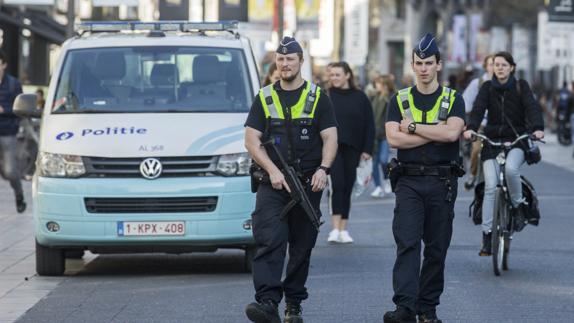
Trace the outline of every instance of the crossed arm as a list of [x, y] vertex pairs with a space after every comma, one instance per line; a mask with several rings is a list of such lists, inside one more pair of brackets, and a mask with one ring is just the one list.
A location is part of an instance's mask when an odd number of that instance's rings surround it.
[[435, 125], [423, 124], [417, 124], [415, 134], [408, 134], [408, 125], [413, 121], [405, 117], [400, 123], [391, 121], [386, 123], [385, 127], [388, 141], [391, 147], [401, 149], [410, 149], [418, 147], [431, 142], [453, 142], [457, 140], [462, 132], [464, 127], [464, 120], [458, 117], [449, 117], [445, 122], [441, 122]]

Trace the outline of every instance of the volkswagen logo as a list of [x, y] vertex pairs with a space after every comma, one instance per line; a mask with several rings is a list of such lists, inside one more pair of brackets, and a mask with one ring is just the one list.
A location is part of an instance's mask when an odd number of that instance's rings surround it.
[[161, 163], [158, 159], [152, 158], [148, 158], [144, 160], [143, 160], [140, 165], [140, 171], [143, 177], [147, 179], [154, 179], [158, 178], [161, 174], [162, 172], [162, 168], [163, 168]]

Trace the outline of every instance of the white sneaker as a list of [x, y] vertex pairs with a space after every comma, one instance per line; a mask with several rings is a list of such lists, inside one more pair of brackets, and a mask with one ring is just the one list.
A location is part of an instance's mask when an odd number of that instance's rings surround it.
[[378, 185], [372, 193], [371, 192], [371, 197], [376, 198], [382, 198], [384, 195], [384, 193], [381, 187], [379, 186]]
[[390, 181], [391, 180], [388, 179], [384, 180], [384, 192], [385, 194], [389, 194], [392, 193], [392, 188], [390, 182]]
[[330, 243], [334, 243], [339, 242], [340, 231], [338, 229], [334, 229], [329, 233], [327, 241]]
[[340, 231], [339, 236], [339, 242], [342, 243], [353, 243], [354, 241], [352, 237], [349, 234], [347, 230], [342, 230], [344, 231]]

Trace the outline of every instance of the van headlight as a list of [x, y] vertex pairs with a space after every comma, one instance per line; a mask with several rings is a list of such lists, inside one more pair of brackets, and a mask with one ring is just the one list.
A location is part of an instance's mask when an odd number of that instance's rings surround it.
[[39, 157], [38, 164], [39, 175], [46, 177], [78, 177], [82, 175], [86, 172], [81, 156], [57, 154], [41, 152]]
[[251, 156], [247, 153], [239, 153], [237, 154], [228, 154], [219, 156], [219, 157], [216, 169], [217, 172], [224, 176], [244, 176], [249, 175], [249, 169], [251, 165]]

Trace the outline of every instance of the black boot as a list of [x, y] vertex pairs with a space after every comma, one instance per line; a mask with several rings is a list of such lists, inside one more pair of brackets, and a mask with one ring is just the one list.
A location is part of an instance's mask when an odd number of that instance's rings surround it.
[[386, 312], [383, 318], [384, 323], [416, 323], [416, 317], [415, 313], [407, 308], [401, 306], [397, 306], [397, 307], [394, 311], [390, 311]]
[[519, 232], [523, 230], [524, 228], [528, 223], [528, 222], [525, 215], [527, 211], [526, 209], [528, 205], [524, 203], [520, 203], [516, 208], [512, 208], [512, 213], [514, 216], [513, 223], [514, 227], [514, 231]]
[[302, 313], [302, 309], [300, 305], [300, 303], [292, 302], [287, 302], [286, 305], [284, 323], [303, 323]]
[[432, 310], [419, 314], [418, 318], [418, 322], [421, 323], [442, 323], [442, 320], [438, 319], [437, 315], [435, 310]]
[[23, 213], [26, 209], [27, 205], [24, 200], [24, 196], [21, 194], [17, 194], [16, 197], [16, 208], [18, 213]]
[[492, 237], [492, 232], [486, 233], [483, 232], [483, 238], [481, 250], [479, 252], [479, 256], [491, 256], [492, 252], [491, 253]]
[[270, 300], [265, 300], [261, 302], [254, 302], [246, 306], [245, 312], [247, 316], [252, 322], [259, 323], [281, 323], [278, 311], [278, 307], [276, 303]]

